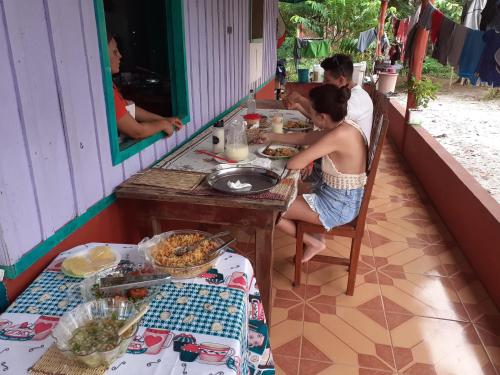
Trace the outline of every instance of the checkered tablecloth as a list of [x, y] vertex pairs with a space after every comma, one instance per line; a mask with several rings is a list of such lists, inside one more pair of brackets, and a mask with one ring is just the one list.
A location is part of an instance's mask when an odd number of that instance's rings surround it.
[[[195, 279], [177, 280], [163, 286], [153, 300], [127, 353], [111, 366], [108, 372], [114, 374], [129, 374], [137, 370], [144, 374], [225, 374], [274, 374], [274, 367], [269, 345], [269, 335], [251, 266], [247, 258], [228, 252], [222, 256], [208, 273]], [[18, 297], [0, 317], [0, 363], [4, 372], [23, 375], [37, 361], [53, 342], [50, 331], [60, 317], [83, 301], [68, 292], [74, 284], [82, 281], [60, 273], [60, 266], [64, 258], [85, 248], [100, 245], [96, 243], [77, 247], [62, 254]], [[144, 261], [134, 245], [109, 244], [121, 254], [123, 260], [139, 263]], [[199, 346], [199, 355], [182, 354], [182, 346], [186, 341]], [[236, 276], [243, 276], [248, 285], [236, 287], [230, 282]], [[210, 356], [210, 348], [223, 348], [225, 356]]]

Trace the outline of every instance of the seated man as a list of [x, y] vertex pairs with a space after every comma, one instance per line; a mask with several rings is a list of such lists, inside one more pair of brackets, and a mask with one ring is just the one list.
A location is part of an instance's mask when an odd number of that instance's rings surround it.
[[[114, 99], [117, 126], [120, 135], [124, 135], [133, 139], [144, 139], [161, 131], [165, 132], [168, 136], [172, 135], [174, 131], [182, 127], [182, 121], [174, 117], [166, 118], [147, 111], [139, 106], [135, 105], [135, 118], [130, 115], [126, 109], [127, 103], [124, 99], [115, 85], [113, 85]], [[117, 44], [113, 36], [108, 34], [108, 49], [112, 74], [118, 74], [120, 67], [121, 55], [117, 47]]]
[[[363, 132], [369, 145], [370, 139], [373, 114], [373, 103], [368, 93], [356, 83], [352, 81], [353, 69], [353, 63], [351, 57], [343, 54], [337, 54], [322, 61], [321, 66], [324, 70], [324, 82], [339, 87], [347, 86], [351, 91], [351, 96], [348, 102], [347, 114], [346, 118], [358, 124]], [[290, 109], [296, 109], [302, 112], [306, 117], [311, 118], [312, 111], [312, 107], [309, 99], [295, 92], [291, 92], [286, 99], [290, 102]]]

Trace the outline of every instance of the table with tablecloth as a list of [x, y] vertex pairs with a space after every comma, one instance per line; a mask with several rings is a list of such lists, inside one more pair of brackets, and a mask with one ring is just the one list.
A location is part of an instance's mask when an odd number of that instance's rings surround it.
[[[246, 258], [229, 251], [219, 258], [212, 269], [196, 278], [175, 280], [163, 286], [151, 302], [149, 310], [142, 320], [137, 333], [125, 354], [109, 367], [107, 374], [130, 374], [137, 371], [143, 374], [178, 374], [187, 375], [274, 374], [274, 368], [269, 342], [269, 332], [251, 264]], [[54, 342], [50, 332], [62, 315], [83, 301], [67, 290], [73, 290], [72, 285], [81, 281], [63, 274], [60, 269], [63, 259], [86, 248], [103, 244], [93, 243], [76, 247], [59, 255], [8, 308], [0, 317], [0, 371], [16, 374], [25, 374]], [[121, 262], [142, 263], [143, 258], [135, 245], [108, 244], [121, 255]]]

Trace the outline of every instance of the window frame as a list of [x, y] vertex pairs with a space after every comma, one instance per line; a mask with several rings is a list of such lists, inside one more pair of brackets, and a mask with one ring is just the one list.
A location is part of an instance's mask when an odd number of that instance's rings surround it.
[[[262, 31], [262, 37], [256, 38], [253, 37], [253, 6], [254, 0], [250, 0], [249, 3], [249, 12], [250, 16], [249, 23], [249, 39], [251, 43], [263, 43], [264, 31], [264, 18], [262, 18], [262, 28], [261, 33]], [[264, 17], [265, 7], [265, 3], [266, 2], [262, 1], [262, 14]]]
[[[184, 125], [190, 122], [188, 83], [185, 44], [185, 36], [183, 6], [183, 0], [165, 0], [167, 12], [165, 19], [167, 31], [166, 40], [168, 46], [167, 50], [170, 68], [172, 110], [173, 116], [180, 118]], [[165, 133], [161, 132], [141, 140], [121, 151], [120, 148], [114, 103], [111, 69], [109, 60], [105, 14], [103, 0], [94, 0], [94, 4], [98, 39], [100, 60], [109, 136], [112, 164], [117, 165], [151, 145], [160, 139], [166, 137]]]

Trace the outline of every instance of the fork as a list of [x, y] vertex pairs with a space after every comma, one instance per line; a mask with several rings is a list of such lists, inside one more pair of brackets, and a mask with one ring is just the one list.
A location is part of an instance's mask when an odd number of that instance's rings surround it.
[[231, 234], [231, 232], [229, 231], [226, 231], [207, 237], [196, 242], [190, 245], [181, 246], [175, 249], [174, 250], [174, 254], [177, 256], [181, 256], [193, 250], [203, 242], [225, 236]]

